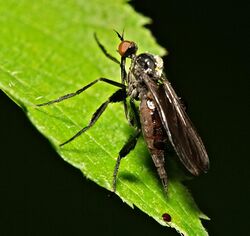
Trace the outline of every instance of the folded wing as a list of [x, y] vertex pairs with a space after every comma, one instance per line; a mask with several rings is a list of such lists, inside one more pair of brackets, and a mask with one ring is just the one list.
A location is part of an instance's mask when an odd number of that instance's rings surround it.
[[179, 99], [174, 90], [169, 82], [166, 78], [162, 77], [160, 82], [158, 84], [147, 75], [145, 74], [143, 79], [145, 83], [149, 90], [152, 94], [164, 127], [167, 133], [170, 142], [175, 150], [181, 161], [188, 170], [194, 175], [198, 175], [203, 172], [207, 171], [209, 167], [209, 161], [208, 156], [202, 141], [191, 121], [187, 115]]

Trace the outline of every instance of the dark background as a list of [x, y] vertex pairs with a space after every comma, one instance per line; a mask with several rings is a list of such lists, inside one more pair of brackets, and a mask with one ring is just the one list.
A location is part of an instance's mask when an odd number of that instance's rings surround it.
[[[170, 54], [165, 59], [166, 70], [169, 79], [187, 104], [189, 114], [196, 125], [207, 147], [211, 162], [211, 168], [208, 174], [188, 182], [188, 186], [201, 209], [211, 217], [211, 221], [203, 223], [211, 235], [247, 235], [248, 229], [250, 191], [249, 184], [249, 171], [250, 161], [248, 149], [249, 143], [249, 104], [246, 100], [249, 96], [249, 34], [250, 30], [249, 17], [250, 6], [239, 2], [221, 1], [180, 1], [174, 0], [158, 1], [146, 0], [142, 1], [136, 0], [131, 3], [136, 10], [152, 18], [153, 24], [148, 26], [161, 45], [167, 48]], [[86, 180], [78, 170], [72, 167], [59, 158], [46, 139], [41, 136], [30, 123], [23, 112], [0, 91], [0, 127], [1, 131], [0, 184], [1, 199], [0, 210], [0, 235], [87, 235], [121, 235], [178, 235], [174, 230], [163, 227], [137, 209], [133, 210], [116, 197], [109, 197], [109, 192]]]

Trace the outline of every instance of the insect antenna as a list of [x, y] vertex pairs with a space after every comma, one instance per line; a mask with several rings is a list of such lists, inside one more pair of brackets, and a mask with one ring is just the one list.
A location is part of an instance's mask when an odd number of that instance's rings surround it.
[[99, 40], [96, 33], [94, 33], [94, 36], [95, 40], [97, 43], [99, 47], [106, 57], [113, 61], [114, 62], [118, 64], [120, 64], [120, 61], [115, 58], [115, 57], [108, 53], [106, 49]]
[[124, 41], [124, 30], [123, 28], [122, 35], [117, 31], [114, 29], [114, 31], [117, 35], [121, 41]]

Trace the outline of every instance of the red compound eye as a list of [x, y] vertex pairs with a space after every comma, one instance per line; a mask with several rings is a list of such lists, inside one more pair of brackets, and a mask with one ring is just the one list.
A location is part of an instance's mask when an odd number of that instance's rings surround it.
[[137, 48], [136, 44], [132, 41], [125, 40], [123, 41], [119, 44], [118, 49], [119, 54], [123, 57], [130, 57], [136, 53], [137, 49]]

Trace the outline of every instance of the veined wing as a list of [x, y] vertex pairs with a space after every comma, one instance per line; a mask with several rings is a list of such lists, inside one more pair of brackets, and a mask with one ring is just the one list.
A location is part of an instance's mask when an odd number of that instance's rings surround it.
[[148, 76], [149, 75], [144, 74], [143, 78], [149, 90], [152, 94], [155, 102], [164, 127], [167, 133], [168, 137], [170, 141], [181, 161], [188, 170], [194, 175], [198, 175], [202, 172], [207, 172], [209, 165], [209, 161], [208, 156], [202, 141], [191, 121], [187, 115], [181, 104], [179, 99], [171, 85], [167, 79], [163, 77], [161, 79], [161, 83], [158, 84]]

